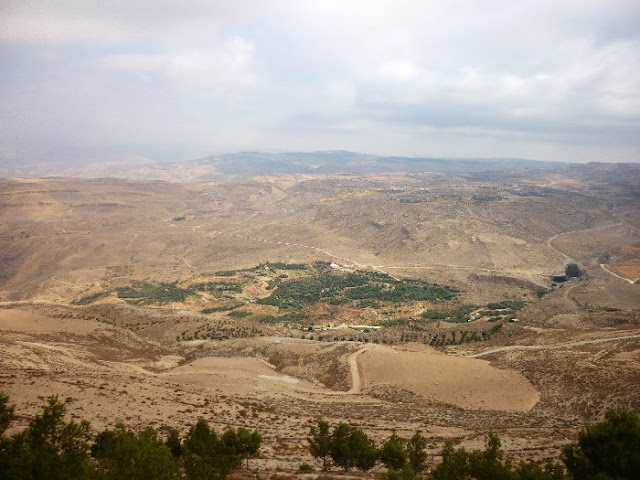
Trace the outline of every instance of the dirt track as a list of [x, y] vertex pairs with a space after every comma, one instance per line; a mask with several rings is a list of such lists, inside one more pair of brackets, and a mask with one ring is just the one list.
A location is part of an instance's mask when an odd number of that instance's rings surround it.
[[523, 350], [548, 350], [569, 348], [593, 344], [634, 339], [640, 338], [640, 334], [635, 334], [633, 335], [629, 335], [606, 338], [561, 343], [549, 345], [520, 345], [506, 346], [494, 348], [475, 354], [467, 356], [467, 358], [478, 358], [497, 353], [506, 351]]
[[350, 394], [356, 394], [360, 393], [362, 388], [361, 375], [360, 370], [358, 364], [358, 357], [368, 350], [374, 347], [372, 345], [368, 345], [352, 353], [348, 358], [348, 364], [349, 364], [352, 382], [352, 385], [350, 389], [347, 393]]
[[600, 266], [603, 270], [612, 275], [631, 284], [635, 284], [639, 279], [630, 279], [623, 277], [608, 269], [606, 265], [604, 264], [600, 264]]

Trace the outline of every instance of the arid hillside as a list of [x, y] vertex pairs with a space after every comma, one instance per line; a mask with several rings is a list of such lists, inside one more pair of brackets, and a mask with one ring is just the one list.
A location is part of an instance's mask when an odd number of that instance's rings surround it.
[[629, 166], [625, 184], [602, 181], [608, 177], [597, 168], [589, 179], [581, 168], [534, 174], [507, 172], [461, 176], [440, 174], [360, 176], [297, 176], [248, 179], [218, 183], [190, 184], [94, 179], [3, 180], [0, 186], [1, 265], [0, 296], [8, 300], [34, 298], [65, 301], [100, 284], [148, 278], [167, 281], [227, 268], [245, 268], [267, 261], [304, 261], [323, 260], [360, 268], [375, 268], [388, 273], [421, 278], [477, 290], [478, 278], [495, 277], [493, 284], [522, 281], [548, 288], [550, 274], [561, 273], [565, 264], [574, 259], [594, 276], [611, 276], [601, 266], [623, 273], [638, 258], [638, 172]]
[[[305, 441], [310, 425], [319, 417], [358, 424], [380, 442], [394, 430], [406, 438], [419, 429], [428, 437], [432, 464], [445, 439], [479, 447], [487, 430], [498, 432], [511, 459], [558, 459], [561, 445], [573, 440], [577, 431], [615, 405], [640, 408], [637, 392], [640, 381], [640, 178], [636, 167], [588, 165], [551, 170], [456, 173], [376, 173], [368, 175], [289, 175], [197, 183], [68, 178], [0, 179], [0, 388], [17, 404], [18, 424], [38, 409], [47, 395], [59, 393], [71, 416], [89, 419], [97, 430], [120, 420], [134, 427], [186, 428], [203, 415], [218, 427], [245, 426], [261, 430], [266, 440], [256, 467], [261, 472], [294, 473], [302, 462], [313, 463]], [[564, 278], [566, 264], [578, 265], [580, 277]]]

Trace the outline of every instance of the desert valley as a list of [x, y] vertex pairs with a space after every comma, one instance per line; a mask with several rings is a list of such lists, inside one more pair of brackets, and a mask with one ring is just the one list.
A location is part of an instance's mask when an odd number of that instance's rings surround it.
[[[259, 429], [264, 442], [251, 467], [263, 477], [294, 475], [302, 463], [321, 466], [310, 454], [306, 436], [319, 418], [359, 426], [379, 444], [393, 432], [406, 439], [419, 429], [427, 439], [428, 462], [434, 465], [446, 440], [472, 449], [481, 447], [488, 431], [499, 433], [506, 456], [514, 461], [555, 461], [583, 426], [599, 421], [608, 409], [620, 406], [640, 408], [640, 169], [632, 164], [559, 165], [540, 168], [501, 166], [386, 170], [369, 165], [362, 171], [264, 171], [259, 176], [236, 175], [201, 164], [163, 169], [143, 168], [122, 173], [84, 171], [63, 177], [0, 179], [0, 388], [17, 407], [12, 431], [19, 431], [53, 394], [65, 402], [68, 418], [87, 419], [96, 431], [122, 422], [134, 429], [152, 425], [163, 433], [174, 427], [183, 433], [202, 416], [219, 430], [229, 427]], [[568, 264], [578, 268], [576, 276], [566, 271]]]

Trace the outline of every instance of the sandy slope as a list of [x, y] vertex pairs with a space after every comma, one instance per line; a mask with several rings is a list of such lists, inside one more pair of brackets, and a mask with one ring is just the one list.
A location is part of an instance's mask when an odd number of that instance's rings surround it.
[[[369, 392], [377, 386], [389, 385], [396, 389], [410, 391], [433, 402], [455, 405], [464, 409], [487, 409], [507, 411], [527, 411], [535, 405], [539, 394], [520, 374], [493, 368], [485, 361], [448, 356], [427, 348], [406, 350], [367, 344], [343, 360], [349, 364], [352, 388], [347, 392], [336, 391], [291, 375], [284, 375], [260, 358], [243, 356], [217, 356], [213, 353], [186, 363], [182, 357], [160, 350], [156, 342], [148, 342], [124, 330], [91, 321], [53, 318], [19, 309], [1, 309], [0, 313], [1, 349], [4, 353], [3, 367], [18, 372], [28, 370], [91, 376], [95, 375], [136, 376], [142, 381], [169, 381], [173, 383], [223, 391], [230, 395], [286, 395], [316, 401], [362, 402]], [[310, 341], [284, 342], [272, 342], [271, 348], [313, 355], [318, 344]], [[269, 339], [257, 339], [246, 343], [265, 344]]]
[[512, 371], [496, 369], [487, 362], [448, 356], [431, 349], [424, 349], [411, 351], [380, 346], [363, 353], [360, 359], [362, 366], [365, 387], [370, 389], [380, 385], [387, 385], [408, 390], [433, 402], [449, 404], [465, 409], [477, 409], [519, 412], [529, 411], [535, 406], [541, 396], [524, 376]]

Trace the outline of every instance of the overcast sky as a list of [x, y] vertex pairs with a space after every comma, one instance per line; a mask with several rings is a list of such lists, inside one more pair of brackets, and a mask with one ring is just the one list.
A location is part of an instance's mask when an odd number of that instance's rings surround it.
[[342, 149], [375, 154], [448, 157], [511, 157], [566, 161], [640, 161], [640, 2], [636, 0], [429, 1], [377, 0], [181, 0], [0, 0], [0, 160], [38, 155], [69, 156], [130, 155], [166, 161], [188, 159], [215, 153], [252, 150], [299, 151]]

